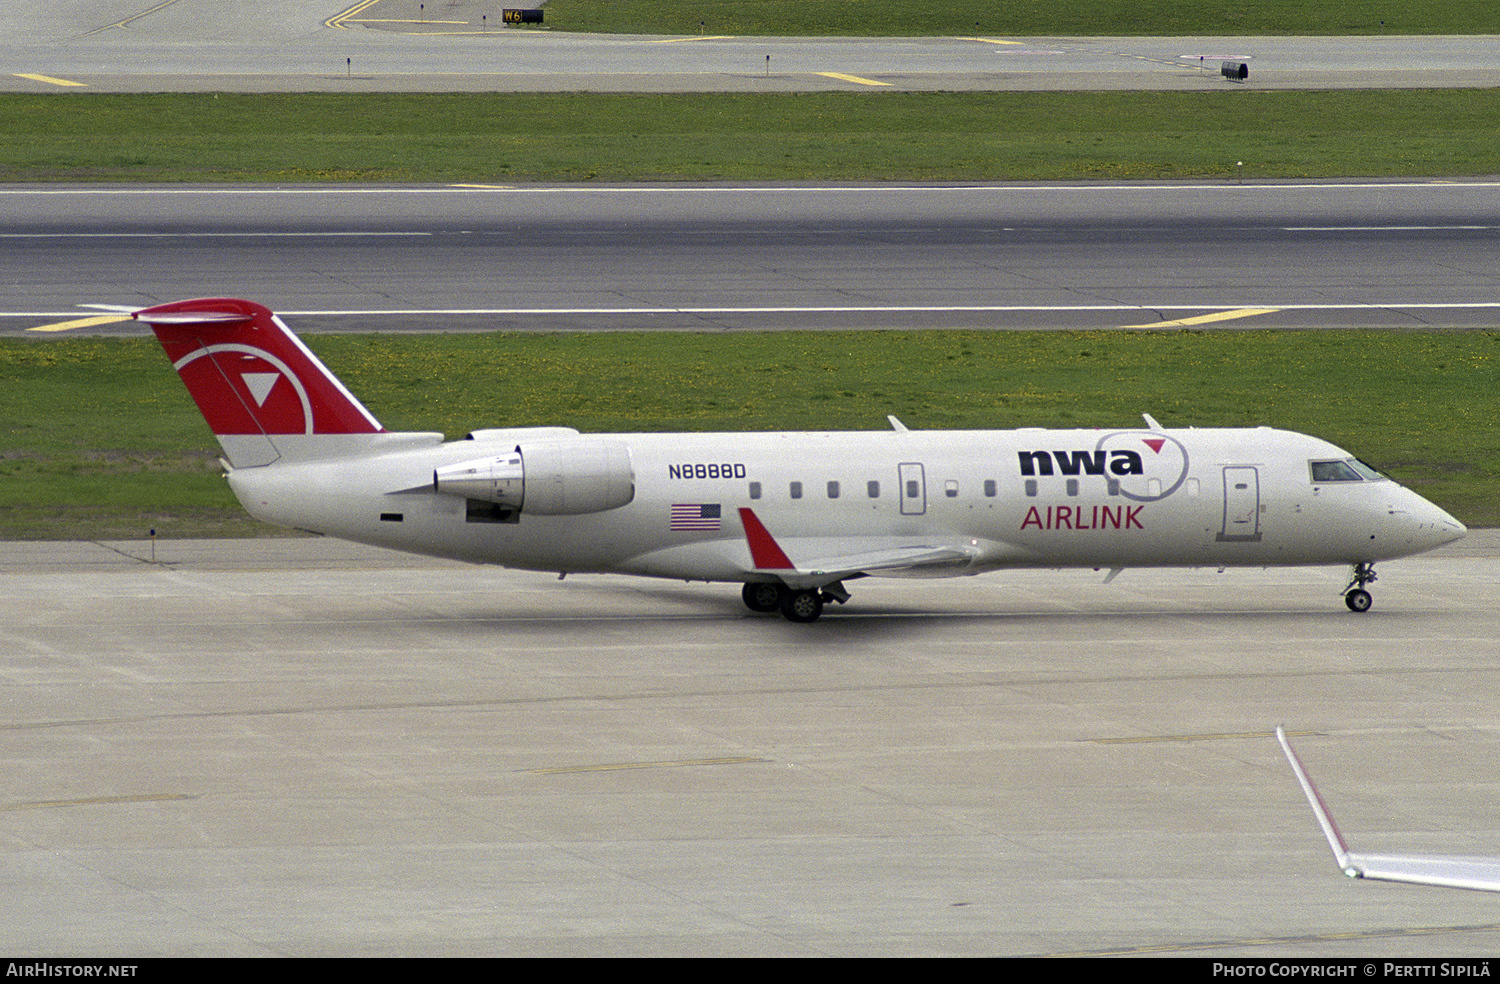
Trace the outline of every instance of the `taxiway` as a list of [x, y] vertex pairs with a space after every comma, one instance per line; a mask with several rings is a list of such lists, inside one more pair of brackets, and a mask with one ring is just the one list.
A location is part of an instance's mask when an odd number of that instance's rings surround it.
[[1444, 551], [1382, 566], [1375, 610], [1358, 617], [1342, 607], [1342, 570], [1127, 572], [1107, 585], [1089, 572], [1020, 572], [938, 582], [862, 580], [853, 602], [810, 627], [746, 613], [732, 587], [528, 574], [428, 561], [320, 539], [158, 542], [71, 543], [0, 544], [0, 636], [4, 641], [0, 790], [0, 945], [26, 955], [1101, 955], [1492, 955], [1500, 938], [1492, 895], [1354, 882], [1340, 875], [1270, 731], [1285, 722], [1353, 844], [1444, 853], [1500, 853], [1492, 802], [1500, 596], [1493, 574], [1500, 535], [1480, 530]]

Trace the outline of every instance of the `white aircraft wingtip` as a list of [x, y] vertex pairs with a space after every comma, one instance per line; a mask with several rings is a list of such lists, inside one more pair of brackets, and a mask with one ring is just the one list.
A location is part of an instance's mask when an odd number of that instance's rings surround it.
[[1161, 424], [1149, 413], [1143, 413], [1142, 416], [1150, 429], [1158, 431], [1164, 430]]
[[887, 415], [887, 419], [895, 432], [908, 432], [908, 428], [894, 415]]

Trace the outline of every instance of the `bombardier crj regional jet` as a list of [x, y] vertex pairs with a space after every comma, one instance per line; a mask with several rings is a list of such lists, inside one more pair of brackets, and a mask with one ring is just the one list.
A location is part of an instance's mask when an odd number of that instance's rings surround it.
[[1425, 551], [1465, 535], [1461, 522], [1323, 439], [1275, 429], [1165, 429], [1147, 415], [1145, 427], [1101, 430], [910, 431], [892, 416], [890, 431], [847, 432], [584, 434], [567, 427], [486, 428], [449, 442], [439, 433], [389, 433], [269, 309], [241, 299], [198, 299], [151, 307], [133, 316], [151, 325], [223, 449], [230, 487], [251, 515], [268, 523], [400, 550], [538, 571], [611, 573], [742, 584], [745, 605], [801, 623], [816, 620], [827, 602], [848, 600], [845, 582], [866, 576], [949, 577], [1009, 568], [1099, 568], [1235, 566], [1353, 565], [1345, 602], [1356, 613], [1369, 609], [1375, 562]]

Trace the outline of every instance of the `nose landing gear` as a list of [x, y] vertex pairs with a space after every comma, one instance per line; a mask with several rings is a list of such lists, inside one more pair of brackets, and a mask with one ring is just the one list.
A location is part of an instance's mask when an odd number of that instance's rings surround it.
[[1368, 611], [1373, 603], [1372, 595], [1365, 589], [1366, 585], [1374, 582], [1378, 579], [1372, 563], [1364, 562], [1356, 562], [1353, 567], [1353, 578], [1345, 590], [1344, 597], [1347, 606], [1352, 612], [1360, 613]]

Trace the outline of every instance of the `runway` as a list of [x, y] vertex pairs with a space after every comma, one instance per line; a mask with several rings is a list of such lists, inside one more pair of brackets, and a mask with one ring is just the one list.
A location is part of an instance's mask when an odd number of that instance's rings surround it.
[[1500, 942], [1493, 895], [1352, 881], [1340, 875], [1270, 731], [1285, 722], [1355, 849], [1500, 854], [1492, 806], [1499, 721], [1493, 700], [1500, 633], [1496, 533], [1479, 531], [1438, 554], [1382, 565], [1374, 611], [1357, 617], [1341, 605], [1342, 570], [1127, 572], [1106, 586], [1093, 572], [1016, 572], [943, 582], [861, 581], [852, 601], [810, 627], [746, 613], [732, 587], [526, 574], [432, 562], [319, 539], [163, 542], [136, 542], [0, 544], [0, 674], [6, 703], [0, 776], [0, 946], [29, 956], [937, 955], [1490, 956]]
[[255, 5], [165, 2], [131, 8], [95, 1], [0, 13], [1, 91], [36, 92], [249, 91], [530, 91], [725, 92], [1062, 90], [1198, 90], [1233, 85], [1218, 72], [1223, 58], [1244, 58], [1251, 67], [1245, 89], [1310, 89], [1400, 87], [1490, 87], [1500, 83], [1500, 46], [1493, 37], [1359, 37], [1041, 38], [1004, 36], [999, 25], [976, 25], [974, 37], [916, 38], [781, 38], [720, 36], [709, 23], [698, 36], [572, 34], [554, 16], [542, 30], [497, 26], [502, 7], [479, 0], [448, 0], [442, 6], [399, 0], [352, 4], [291, 0]]
[[1494, 326], [1500, 288], [1500, 215], [1494, 181], [1038, 185], [326, 187], [29, 186], [0, 189], [0, 236], [13, 289], [0, 294], [0, 335], [35, 338], [139, 331], [126, 317], [102, 318], [90, 303], [136, 308], [194, 296], [242, 296], [268, 304], [306, 331], [555, 330], [719, 331], [844, 328], [1458, 328]]

